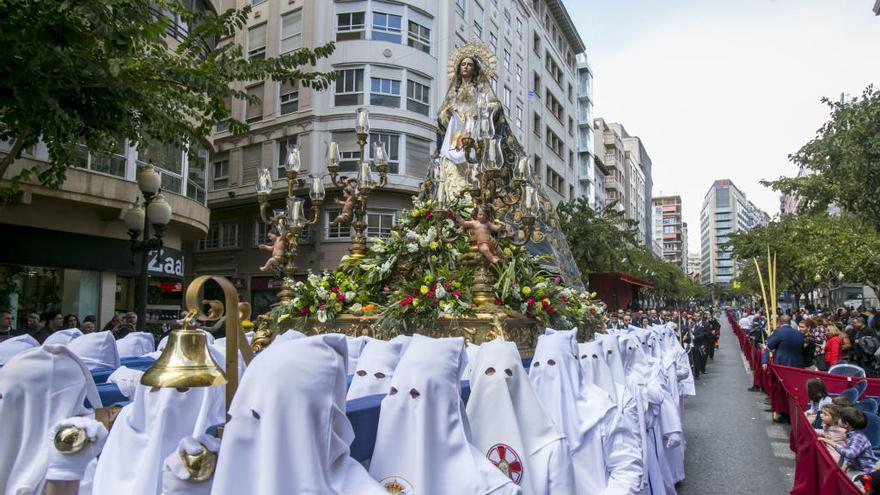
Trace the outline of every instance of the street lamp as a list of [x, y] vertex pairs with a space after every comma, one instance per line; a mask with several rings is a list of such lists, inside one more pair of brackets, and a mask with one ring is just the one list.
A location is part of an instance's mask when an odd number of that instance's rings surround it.
[[[132, 265], [136, 254], [140, 254], [139, 291], [136, 302], [137, 326], [137, 331], [144, 331], [146, 322], [146, 310], [148, 287], [148, 253], [157, 249], [160, 253], [163, 248], [162, 238], [165, 230], [172, 217], [173, 212], [170, 205], [165, 199], [161, 192], [161, 176], [150, 162], [138, 173], [137, 182], [143, 198], [142, 203], [135, 202], [126, 212], [124, 219], [131, 241]], [[151, 224], [154, 232], [151, 238], [150, 228]]]

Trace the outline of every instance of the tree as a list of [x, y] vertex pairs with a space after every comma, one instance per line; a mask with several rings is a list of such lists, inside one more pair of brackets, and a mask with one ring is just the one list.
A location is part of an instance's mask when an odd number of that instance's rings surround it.
[[581, 272], [585, 275], [591, 272], [625, 271], [654, 283], [656, 288], [650, 293], [657, 303], [678, 303], [704, 294], [704, 288], [693, 282], [676, 266], [662, 260], [649, 251], [637, 241], [638, 222], [629, 219], [612, 204], [598, 210], [591, 208], [586, 198], [581, 197], [572, 202], [559, 204], [558, 211], [562, 231], [565, 235], [575, 260]]
[[0, 178], [19, 155], [42, 139], [46, 143], [51, 160], [49, 166], [22, 171], [12, 181], [13, 190], [20, 181], [35, 177], [41, 184], [58, 187], [64, 180], [66, 168], [74, 164], [75, 150], [79, 142], [94, 151], [111, 151], [123, 137], [145, 146], [152, 140], [179, 146], [197, 144], [210, 149], [206, 139], [215, 125], [226, 121], [232, 133], [246, 132], [249, 125], [230, 115], [229, 103], [235, 98], [256, 105], [260, 101], [233, 87], [234, 83], [269, 79], [324, 90], [334, 78], [332, 73], [310, 72], [302, 69], [333, 53], [333, 43], [312, 49], [303, 48], [271, 59], [245, 58], [242, 47], [232, 42], [217, 43], [245, 27], [251, 7], [219, 13], [190, 11], [183, 0], [104, 0], [50, 1], [8, 0], [0, 2], [0, 46], [0, 61], [5, 77], [0, 94], [0, 138], [12, 144], [10, 152], [0, 160]]
[[766, 278], [766, 258], [768, 246], [777, 256], [777, 286], [791, 291], [798, 297], [820, 286], [831, 289], [840, 273], [845, 280], [863, 283], [876, 290], [880, 281], [880, 268], [876, 254], [880, 249], [880, 235], [871, 224], [851, 216], [833, 216], [822, 212], [814, 214], [795, 216], [786, 216], [772, 222], [765, 227], [756, 227], [748, 231], [734, 234], [728, 244], [743, 269], [740, 279], [756, 294], [761, 293], [751, 259], [757, 258], [762, 272]]
[[574, 259], [582, 273], [613, 271], [620, 270], [625, 265], [629, 249], [637, 245], [637, 222], [625, 218], [624, 213], [616, 209], [613, 204], [598, 210], [591, 208], [586, 198], [582, 197], [574, 201], [560, 204], [558, 208], [561, 229], [569, 243]]
[[788, 158], [801, 167], [805, 173], [793, 178], [784, 177], [762, 183], [778, 191], [799, 195], [801, 212], [824, 212], [829, 205], [837, 205], [846, 213], [857, 216], [880, 230], [880, 125], [880, 91], [869, 85], [860, 97], [835, 102], [825, 98], [821, 101], [830, 107], [830, 119], [819, 129], [815, 138]]

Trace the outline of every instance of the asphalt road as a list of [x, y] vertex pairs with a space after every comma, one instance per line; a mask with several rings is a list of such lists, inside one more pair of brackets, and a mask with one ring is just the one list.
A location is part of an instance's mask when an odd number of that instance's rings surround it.
[[751, 374], [744, 365], [738, 343], [725, 318], [722, 324], [720, 349], [716, 350], [714, 361], [709, 361], [706, 375], [702, 375], [696, 383], [696, 397], [686, 397], [683, 422], [686, 442], [685, 462], [687, 478], [677, 486], [678, 495], [730, 494], [735, 495], [772, 495], [789, 493], [793, 483], [794, 453], [789, 450], [788, 427], [773, 423], [770, 418], [769, 407], [763, 403], [764, 393], [747, 391], [752, 382]]

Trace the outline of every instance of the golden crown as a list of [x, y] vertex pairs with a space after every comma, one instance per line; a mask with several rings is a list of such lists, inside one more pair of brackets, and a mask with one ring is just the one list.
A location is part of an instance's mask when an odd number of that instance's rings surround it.
[[457, 47], [450, 53], [447, 65], [448, 80], [452, 81], [455, 79], [458, 66], [463, 59], [469, 57], [476, 59], [480, 69], [479, 79], [484, 82], [488, 82], [496, 74], [497, 58], [490, 47], [477, 38], [472, 38], [469, 41]]

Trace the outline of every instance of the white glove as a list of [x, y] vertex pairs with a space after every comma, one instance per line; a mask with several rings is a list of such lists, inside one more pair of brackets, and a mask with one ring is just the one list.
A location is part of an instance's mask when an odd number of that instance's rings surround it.
[[[48, 468], [46, 476], [46, 480], [71, 481], [77, 481], [82, 480], [87, 465], [100, 454], [106, 440], [108, 432], [104, 425], [91, 417], [82, 416], [68, 418], [58, 422], [50, 428], [49, 435], [50, 446], [49, 451]], [[54, 440], [58, 431], [67, 427], [75, 427], [83, 430], [88, 440], [84, 448], [76, 453], [62, 453], [55, 446]]]
[[199, 435], [199, 437], [185, 437], [181, 439], [176, 450], [167, 457], [164, 462], [162, 491], [163, 495], [208, 495], [211, 491], [213, 480], [213, 471], [207, 480], [201, 481], [191, 480], [190, 472], [183, 463], [181, 456], [184, 452], [191, 455], [198, 455], [204, 448], [215, 454], [219, 452], [220, 440], [214, 437], [206, 435]]

